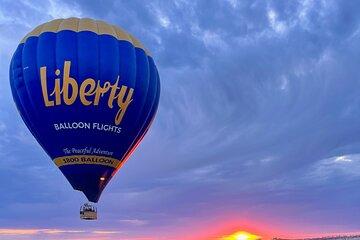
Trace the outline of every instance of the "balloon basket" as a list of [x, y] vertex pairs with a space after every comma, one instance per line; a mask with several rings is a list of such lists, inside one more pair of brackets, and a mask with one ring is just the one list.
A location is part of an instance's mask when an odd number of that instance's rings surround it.
[[80, 209], [80, 219], [85, 220], [97, 220], [97, 209], [95, 205], [89, 202], [82, 205]]

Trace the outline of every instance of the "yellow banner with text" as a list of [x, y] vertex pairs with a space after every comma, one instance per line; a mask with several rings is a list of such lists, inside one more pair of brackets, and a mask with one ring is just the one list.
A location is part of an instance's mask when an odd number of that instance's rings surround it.
[[68, 155], [70, 156], [66, 156], [58, 157], [54, 159], [54, 163], [59, 167], [68, 165], [81, 164], [89, 164], [102, 165], [111, 167], [116, 168], [120, 165], [121, 162], [117, 159], [109, 157], [104, 156], [90, 155]]

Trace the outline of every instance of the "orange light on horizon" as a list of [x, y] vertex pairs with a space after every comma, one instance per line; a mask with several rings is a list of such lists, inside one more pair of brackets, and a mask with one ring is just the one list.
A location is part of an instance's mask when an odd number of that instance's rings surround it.
[[233, 234], [221, 237], [220, 240], [258, 240], [262, 239], [261, 237], [244, 231], [240, 231], [233, 233]]

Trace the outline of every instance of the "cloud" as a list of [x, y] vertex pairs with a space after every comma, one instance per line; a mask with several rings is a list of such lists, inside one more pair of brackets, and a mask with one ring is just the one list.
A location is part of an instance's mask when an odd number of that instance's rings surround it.
[[85, 239], [110, 239], [114, 237], [119, 238], [126, 240], [152, 240], [155, 238], [149, 237], [129, 236], [129, 235], [119, 231], [101, 230], [86, 230], [88, 231], [82, 230], [54, 229], [40, 229], [42, 228], [37, 229], [35, 228], [31, 229], [1, 228], [0, 229], [0, 235], [1, 239], [32, 239], [36, 238], [47, 239], [76, 239], [80, 240]]
[[117, 234], [122, 232], [116, 231], [109, 231], [97, 230], [99, 231], [94, 231], [91, 233], [104, 235], [113, 234]]
[[82, 17], [82, 13], [78, 5], [74, 4], [69, 6], [69, 5], [64, 4], [64, 2], [55, 0], [49, 0], [49, 6], [47, 9], [47, 11], [51, 17], [55, 19], [58, 18], [80, 17]]
[[316, 178], [324, 180], [328, 180], [335, 177], [339, 179], [339, 177], [351, 179], [359, 179], [360, 175], [359, 173], [360, 167], [360, 154], [353, 154], [349, 155], [345, 155], [337, 156], [325, 159], [318, 162], [312, 167], [314, 169], [310, 172], [310, 176], [316, 180]]
[[32, 235], [36, 234], [41, 231], [40, 230], [34, 229], [1, 229], [0, 232], [1, 235]]
[[352, 162], [352, 160], [346, 156], [342, 155], [344, 156], [340, 156], [336, 157], [334, 161], [337, 162]]
[[[120, 25], [138, 37], [152, 52], [158, 66], [162, 85], [161, 102], [155, 122], [142, 144], [104, 192], [101, 204], [104, 223], [110, 226], [122, 224], [132, 233], [141, 230], [157, 237], [172, 236], [188, 223], [193, 224], [228, 212], [242, 216], [272, 219], [270, 224], [281, 223], [308, 229], [315, 225], [320, 229], [335, 228], [348, 231], [356, 230], [359, 217], [353, 213], [359, 211], [356, 189], [359, 183], [360, 121], [360, 103], [358, 78], [360, 5], [354, 1], [206, 1], [100, 1], [51, 1], [40, 2], [34, 1], [4, 1], [0, 8], [0, 70], [0, 151], [2, 162], [0, 169], [0, 188], [7, 193], [0, 201], [4, 209], [0, 218], [0, 225], [21, 226], [27, 223], [52, 229], [82, 225], [73, 219], [73, 213], [84, 199], [75, 193], [31, 137], [15, 111], [8, 85], [8, 65], [10, 58], [20, 39], [34, 26], [56, 17], [88, 16]], [[118, 231], [111, 229], [101, 229], [97, 231]], [[57, 205], [64, 211], [54, 211]], [[31, 217], [40, 212], [38, 218]]]
[[0, 122], [0, 132], [4, 132], [6, 129], [6, 125], [2, 122]]
[[122, 219], [117, 221], [121, 223], [128, 224], [138, 226], [142, 226], [148, 224], [148, 221], [139, 219]]

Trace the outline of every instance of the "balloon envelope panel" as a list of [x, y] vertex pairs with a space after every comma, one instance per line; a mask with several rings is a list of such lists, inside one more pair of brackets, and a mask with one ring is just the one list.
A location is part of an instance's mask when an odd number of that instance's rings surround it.
[[102, 191], [111, 178], [136, 147], [148, 129], [155, 115], [159, 100], [160, 90], [159, 76], [153, 59], [139, 41], [119, 28], [99, 21], [72, 18], [55, 20], [38, 27], [26, 36], [16, 49], [10, 65], [10, 82], [14, 100], [21, 116], [30, 131], [66, 177], [74, 189], [82, 191], [90, 201], [97, 202]]

